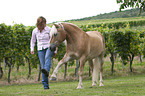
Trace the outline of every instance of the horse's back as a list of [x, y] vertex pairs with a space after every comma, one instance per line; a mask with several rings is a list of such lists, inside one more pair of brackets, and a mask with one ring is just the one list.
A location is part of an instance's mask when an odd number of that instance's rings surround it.
[[[100, 32], [96, 31], [87, 31], [89, 32], [85, 32], [91, 37], [94, 38], [98, 38], [102, 40], [102, 41], [105, 41], [104, 37]], [[104, 43], [106, 42], [102, 42]]]
[[96, 31], [87, 31], [89, 32], [85, 32], [91, 37], [98, 37], [102, 38], [102, 36], [100, 32]]
[[[88, 35], [90, 39], [89, 38], [90, 42], [90, 50], [96, 51], [96, 52], [93, 53], [99, 53], [101, 54], [102, 52], [105, 53], [105, 40], [103, 36], [100, 32], [96, 31], [89, 31], [85, 33], [89, 34]], [[95, 50], [95, 49], [96, 49], [97, 50]], [[99, 55], [100, 54], [98, 54], [98, 55]]]

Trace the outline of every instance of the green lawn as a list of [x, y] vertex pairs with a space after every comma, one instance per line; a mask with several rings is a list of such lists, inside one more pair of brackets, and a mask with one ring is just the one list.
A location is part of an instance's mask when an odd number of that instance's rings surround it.
[[124, 77], [119, 77], [108, 79], [104, 79], [104, 86], [102, 87], [93, 87], [91, 86], [92, 84], [91, 80], [85, 80], [83, 81], [84, 89], [76, 89], [78, 83], [77, 81], [67, 82], [56, 82], [50, 83], [50, 89], [48, 90], [44, 90], [42, 86], [42, 84], [34, 84], [18, 85], [14, 85], [0, 86], [0, 96], [145, 96], [145, 75], [136, 75], [132, 76]]

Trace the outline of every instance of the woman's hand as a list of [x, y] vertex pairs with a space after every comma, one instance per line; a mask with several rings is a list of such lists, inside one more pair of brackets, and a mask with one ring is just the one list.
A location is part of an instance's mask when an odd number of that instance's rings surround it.
[[31, 51], [32, 56], [34, 53], [34, 51]]

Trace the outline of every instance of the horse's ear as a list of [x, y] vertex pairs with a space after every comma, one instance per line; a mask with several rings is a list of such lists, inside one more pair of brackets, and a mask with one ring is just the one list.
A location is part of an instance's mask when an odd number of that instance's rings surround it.
[[57, 28], [59, 28], [59, 25], [56, 24], [52, 24]]

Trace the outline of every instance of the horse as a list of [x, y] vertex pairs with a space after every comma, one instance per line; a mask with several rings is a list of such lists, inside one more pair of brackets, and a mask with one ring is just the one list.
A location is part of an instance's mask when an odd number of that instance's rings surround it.
[[83, 88], [82, 77], [85, 63], [87, 60], [92, 71], [92, 86], [96, 86], [98, 80], [99, 74], [100, 71], [100, 86], [104, 86], [103, 83], [102, 75], [104, 59], [105, 49], [105, 40], [103, 36], [100, 32], [96, 31], [91, 31], [85, 32], [80, 28], [77, 26], [73, 24], [64, 22], [65, 23], [61, 23], [53, 24], [52, 28], [50, 32], [51, 39], [50, 40], [50, 44], [49, 48], [54, 51], [65, 39], [66, 43], [66, 52], [64, 56], [58, 63], [56, 67], [51, 76], [50, 80], [55, 80], [57, 79], [56, 76], [62, 65], [68, 62], [69, 61], [75, 60], [75, 59], [80, 61], [79, 76], [79, 83], [77, 89], [81, 89]]

